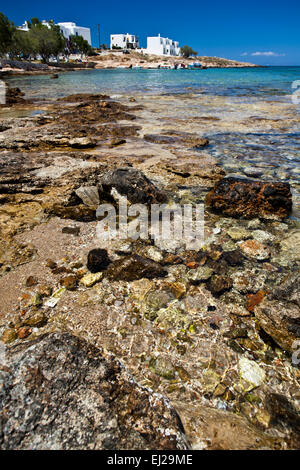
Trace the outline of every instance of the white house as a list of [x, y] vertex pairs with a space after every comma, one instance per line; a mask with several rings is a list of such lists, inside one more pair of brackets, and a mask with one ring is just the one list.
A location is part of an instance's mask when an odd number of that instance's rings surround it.
[[135, 49], [139, 48], [139, 39], [135, 35], [127, 34], [129, 33], [125, 34], [112, 34], [110, 37], [110, 49], [118, 48], [125, 49]]
[[[91, 35], [90, 28], [82, 27], [76, 25], [76, 23], [70, 22], [63, 22], [61, 23], [57, 23], [58, 27], [59, 26], [62, 33], [67, 40], [71, 35], [79, 36], [82, 36], [91, 46]], [[17, 28], [18, 30], [27, 31], [29, 30], [28, 23], [26, 20], [25, 23], [21, 26]], [[43, 19], [42, 24], [48, 27], [50, 27], [49, 23]]]
[[152, 54], [162, 56], [179, 56], [180, 52], [179, 43], [168, 38], [164, 38], [159, 35], [156, 37], [147, 37], [147, 48], [142, 51], [148, 54]]
[[70, 22], [65, 22], [56, 24], [59, 26], [64, 37], [68, 39], [71, 35], [76, 36], [82, 36], [91, 46], [91, 35], [90, 28], [78, 26], [77, 27], [76, 23]]

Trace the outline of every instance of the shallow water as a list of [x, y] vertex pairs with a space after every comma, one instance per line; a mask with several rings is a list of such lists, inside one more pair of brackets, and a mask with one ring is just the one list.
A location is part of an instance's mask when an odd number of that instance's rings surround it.
[[171, 129], [176, 129], [208, 136], [211, 144], [204, 151], [216, 157], [228, 174], [237, 174], [243, 176], [290, 182], [293, 193], [294, 206], [293, 217], [300, 218], [300, 98], [292, 100], [293, 82], [300, 79], [300, 67], [269, 67], [263, 68], [188, 70], [92, 70], [62, 73], [58, 80], [50, 80], [48, 75], [17, 77], [8, 78], [12, 86], [19, 86], [28, 98], [34, 98], [48, 101], [52, 99], [74, 93], [106, 93], [118, 99], [125, 100], [130, 96], [135, 95], [138, 103], [146, 104], [145, 112], [140, 113], [139, 118], [144, 121], [143, 131], [159, 132]]

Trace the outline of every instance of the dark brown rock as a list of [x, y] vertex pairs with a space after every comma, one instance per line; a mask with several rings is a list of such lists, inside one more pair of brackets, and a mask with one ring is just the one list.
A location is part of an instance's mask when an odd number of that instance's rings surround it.
[[25, 450], [29, 449], [44, 450], [102, 449], [111, 450], [148, 450], [187, 449], [188, 446], [180, 419], [175, 410], [166, 398], [140, 386], [126, 371], [124, 367], [112, 356], [104, 357], [100, 351], [85, 341], [69, 334], [51, 334], [45, 335], [34, 341], [11, 348], [6, 354], [6, 367], [0, 368], [0, 445], [2, 450]]
[[27, 101], [23, 98], [25, 95], [25, 93], [24, 93], [18, 88], [7, 87], [6, 92], [6, 105], [23, 104]]
[[88, 268], [90, 272], [95, 273], [100, 272], [106, 270], [110, 263], [110, 259], [109, 258], [106, 250], [104, 249], [93, 249], [88, 253], [87, 262], [87, 268]]
[[243, 263], [244, 259], [244, 257], [239, 249], [235, 250], [229, 251], [223, 253], [223, 257], [227, 263], [231, 266], [235, 266], [240, 265]]
[[276, 393], [271, 393], [266, 396], [265, 403], [265, 408], [269, 413], [271, 418], [270, 425], [275, 428], [282, 432], [284, 432], [286, 436], [289, 435], [289, 438], [286, 439], [290, 448], [299, 448], [300, 444], [300, 419], [299, 412], [289, 400], [284, 396], [280, 394]]
[[34, 286], [38, 284], [38, 279], [34, 276], [29, 276], [26, 280], [26, 287], [30, 287]]
[[108, 172], [101, 180], [100, 196], [104, 197], [111, 198], [111, 191], [114, 187], [120, 195], [126, 196], [131, 203], [142, 203], [147, 204], [166, 202], [166, 197], [164, 193], [155, 187], [151, 181], [140, 171], [129, 167], [122, 168], [119, 168], [114, 171]]
[[206, 197], [206, 204], [214, 211], [232, 217], [236, 217], [248, 219], [259, 217], [266, 218], [275, 217], [282, 219], [286, 217], [290, 214], [292, 207], [292, 197], [289, 183], [275, 182], [274, 183], [254, 181], [231, 177], [220, 180]]
[[149, 279], [163, 277], [167, 274], [163, 267], [158, 263], [146, 258], [140, 256], [135, 254], [135, 255], [127, 257], [119, 261], [117, 261], [110, 266], [107, 273], [108, 277], [113, 280], [117, 280], [132, 281], [144, 278], [148, 278]]
[[60, 284], [68, 290], [75, 290], [77, 286], [77, 278], [74, 274], [70, 274], [70, 275], [64, 277], [60, 280]]
[[80, 227], [71, 227], [67, 226], [62, 228], [62, 233], [71, 234], [76, 235], [74, 236], [78, 236], [80, 232]]
[[224, 292], [232, 288], [232, 280], [230, 277], [226, 276], [219, 275], [215, 275], [210, 278], [210, 279], [207, 284], [207, 287], [210, 292], [215, 295], [220, 295]]

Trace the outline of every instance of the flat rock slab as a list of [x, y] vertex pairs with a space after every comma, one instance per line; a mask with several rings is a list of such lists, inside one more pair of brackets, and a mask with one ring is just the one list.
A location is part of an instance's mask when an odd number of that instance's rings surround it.
[[138, 385], [121, 364], [112, 356], [104, 357], [100, 351], [83, 340], [69, 334], [52, 334], [43, 336], [32, 342], [13, 347], [1, 356], [0, 373], [0, 449], [26, 450], [33, 449], [41, 450], [100, 449], [139, 449], [143, 450], [156, 449], [184, 449], [188, 448], [181, 422], [176, 412], [166, 398]]

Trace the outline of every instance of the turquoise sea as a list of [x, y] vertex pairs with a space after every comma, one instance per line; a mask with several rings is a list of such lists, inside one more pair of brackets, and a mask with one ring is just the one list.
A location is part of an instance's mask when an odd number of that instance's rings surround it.
[[186, 92], [187, 88], [196, 90], [201, 87], [204, 93], [231, 96], [263, 96], [278, 97], [291, 94], [293, 81], [300, 79], [300, 67], [267, 67], [263, 68], [220, 69], [192, 70], [142, 70], [136, 69], [90, 70], [65, 73], [61, 74], [59, 80], [49, 82], [49, 77], [45, 75], [21, 77], [15, 77], [10, 80], [14, 83], [20, 84], [29, 96], [44, 98], [63, 96], [69, 93], [82, 92], [94, 93], [98, 92], [117, 93], [180, 93]]
[[[9, 77], [11, 85], [20, 87], [27, 97], [46, 101], [75, 93], [104, 93], [121, 100], [127, 100], [131, 96], [136, 96], [137, 102], [155, 107], [157, 116], [167, 117], [172, 124], [172, 129], [189, 119], [193, 123], [186, 129], [209, 137], [210, 145], [205, 151], [214, 155], [229, 174], [290, 182], [292, 188], [294, 201], [294, 217], [300, 218], [300, 93], [297, 95], [297, 85], [300, 92], [300, 67], [275, 67], [192, 70], [139, 70], [135, 69], [91, 70], [61, 73], [58, 80], [50, 80], [48, 75]], [[207, 121], [206, 127], [197, 127], [197, 116], [219, 119], [217, 123]]]

